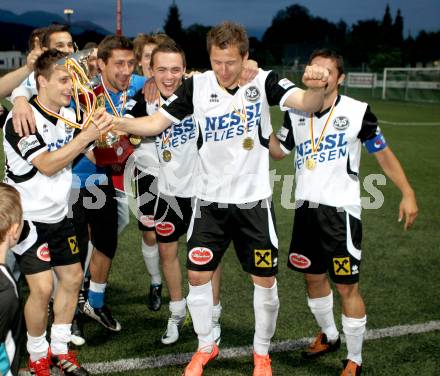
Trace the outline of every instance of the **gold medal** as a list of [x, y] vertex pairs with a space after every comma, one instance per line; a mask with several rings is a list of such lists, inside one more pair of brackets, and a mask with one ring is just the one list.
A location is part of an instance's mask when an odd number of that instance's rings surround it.
[[245, 150], [249, 151], [253, 149], [254, 145], [254, 140], [250, 137], [246, 137], [243, 141], [243, 145], [242, 145]]
[[312, 170], [316, 167], [316, 161], [314, 159], [310, 158], [305, 161], [305, 165], [307, 169]]
[[129, 140], [132, 145], [136, 146], [140, 144], [142, 140], [141, 136], [134, 135], [130, 135]]
[[162, 155], [163, 159], [165, 162], [169, 162], [172, 158], [172, 155], [170, 151], [168, 150], [164, 150]]

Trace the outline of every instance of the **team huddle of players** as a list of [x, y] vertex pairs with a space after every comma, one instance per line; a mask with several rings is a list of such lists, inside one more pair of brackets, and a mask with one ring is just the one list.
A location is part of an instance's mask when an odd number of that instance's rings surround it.
[[[49, 376], [51, 366], [60, 368], [66, 375], [89, 375], [69, 349], [70, 342], [81, 346], [85, 341], [78, 327], [78, 312], [88, 315], [113, 332], [121, 330], [121, 324], [114, 317], [103, 299], [119, 234], [129, 222], [127, 191], [135, 181], [137, 202], [136, 215], [142, 235], [141, 249], [151, 280], [148, 302], [151, 311], [161, 308], [162, 272], [170, 295], [170, 316], [161, 340], [164, 345], [175, 343], [189, 311], [199, 347], [182, 373], [187, 376], [202, 375], [207, 364], [218, 356], [221, 337], [220, 275], [222, 257], [232, 241], [243, 270], [251, 275], [254, 286], [254, 376], [273, 375], [269, 349], [276, 327], [279, 305], [276, 276], [280, 259], [269, 173], [269, 158], [282, 159], [295, 149], [296, 209], [287, 266], [305, 274], [308, 304], [321, 330], [303, 354], [308, 359], [339, 349], [341, 341], [334, 319], [332, 290], [327, 275], [333, 281], [342, 301], [342, 327], [348, 349], [341, 376], [361, 374], [363, 336], [366, 326], [366, 310], [358, 287], [361, 259], [361, 210], [359, 176], [361, 145], [376, 157], [381, 167], [402, 193], [399, 218], [405, 219], [405, 229], [410, 227], [418, 214], [415, 196], [398, 161], [384, 139], [376, 118], [367, 104], [338, 93], [345, 76], [342, 57], [333, 51], [319, 50], [312, 53], [302, 79], [305, 91], [273, 71], [261, 70], [249, 57], [249, 42], [244, 27], [228, 21], [211, 28], [206, 39], [212, 70], [186, 76], [185, 53], [167, 35], [138, 36], [133, 43], [125, 37], [109, 36], [93, 48], [88, 60], [90, 78], [97, 76], [106, 107], [97, 111], [87, 127], [79, 128], [85, 117], [72, 105], [72, 78], [60, 60], [73, 51], [72, 36], [62, 26], [46, 28], [29, 57], [33, 72], [12, 94], [13, 108], [3, 128], [7, 172], [0, 196], [2, 217], [0, 263], [4, 263], [7, 249], [11, 249], [16, 261], [30, 288], [24, 310], [30, 373]], [[130, 140], [133, 153], [124, 163], [103, 166], [96, 163], [100, 151], [96, 142], [110, 133]], [[178, 239], [186, 233], [189, 294], [183, 297], [181, 266], [178, 257]], [[0, 265], [9, 301], [16, 301], [16, 285], [9, 269]], [[272, 126], [269, 107], [279, 105], [285, 112], [284, 123], [275, 135]], [[1, 79], [11, 87], [29, 73], [29, 67]], [[52, 300], [53, 316], [49, 342], [47, 338], [48, 306]], [[10, 329], [1, 333], [4, 348], [13, 340]], [[12, 318], [19, 307], [12, 304], [7, 316]], [[144, 76], [132, 74], [138, 64]], [[13, 353], [4, 352], [6, 359], [14, 360]]]

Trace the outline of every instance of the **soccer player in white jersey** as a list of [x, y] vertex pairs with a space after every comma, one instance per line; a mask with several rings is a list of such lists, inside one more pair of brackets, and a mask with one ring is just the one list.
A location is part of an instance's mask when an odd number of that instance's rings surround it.
[[304, 273], [307, 287], [308, 304], [321, 330], [316, 339], [302, 355], [309, 359], [339, 349], [340, 340], [333, 316], [333, 297], [327, 274], [334, 283], [342, 301], [342, 325], [346, 340], [348, 353], [341, 376], [360, 376], [362, 360], [361, 354], [363, 338], [366, 326], [366, 311], [358, 286], [361, 258], [361, 242], [362, 234], [360, 217], [361, 211], [359, 168], [362, 143], [374, 156], [385, 173], [403, 194], [399, 210], [399, 221], [405, 217], [405, 230], [413, 224], [418, 210], [414, 193], [397, 158], [388, 146], [378, 125], [378, 121], [367, 104], [343, 95], [339, 95], [338, 90], [344, 79], [343, 58], [331, 50], [317, 50], [311, 56], [309, 63], [327, 69], [329, 73], [323, 106], [315, 113], [292, 110], [286, 112], [284, 124], [276, 136], [271, 138], [271, 155], [278, 160], [295, 149], [296, 188], [295, 199], [297, 203], [288, 263], [289, 268]]
[[[79, 249], [71, 220], [66, 217], [72, 177], [71, 162], [104, 132], [111, 128], [102, 122], [98, 125], [92, 123], [74, 137], [74, 126], [77, 121], [75, 112], [69, 108], [72, 91], [72, 79], [64, 66], [57, 65], [57, 61], [65, 56], [61, 51], [48, 50], [39, 57], [35, 65], [35, 73], [38, 95], [32, 98], [30, 103], [36, 122], [36, 134], [22, 137], [14, 130], [12, 122], [12, 112], [8, 117], [4, 131], [4, 147], [7, 164], [5, 182], [15, 187], [19, 192], [22, 199], [24, 226], [19, 243], [12, 249], [16, 256], [21, 272], [25, 275], [30, 291], [24, 310], [27, 330], [27, 349], [30, 355], [29, 366], [31, 373], [40, 376], [48, 376], [50, 364], [60, 368], [65, 375], [88, 375], [87, 371], [79, 365], [74, 354], [67, 349], [71, 334], [71, 324], [83, 275], [79, 257]], [[50, 350], [46, 335], [48, 305], [53, 286], [52, 267], [57, 275], [58, 283], [53, 305], [54, 319], [51, 329], [51, 339]]]
[[187, 260], [189, 287], [187, 303], [199, 341], [198, 349], [183, 373], [187, 376], [202, 375], [204, 366], [218, 355], [218, 347], [214, 340], [212, 328], [213, 299], [211, 281], [214, 271], [232, 240], [243, 269], [251, 275], [254, 285], [255, 334], [254, 339], [254, 376], [272, 375], [271, 361], [268, 352], [271, 339], [275, 331], [279, 305], [276, 278], [278, 263], [278, 242], [271, 203], [271, 189], [269, 175], [269, 138], [272, 133], [269, 106], [280, 105], [305, 111], [315, 111], [321, 108], [328, 74], [327, 70], [317, 66], [308, 66], [302, 80], [309, 90], [303, 91], [286, 79], [280, 79], [276, 73], [260, 70], [255, 79], [243, 86], [239, 85], [240, 74], [248, 57], [249, 44], [246, 32], [242, 26], [231, 22], [225, 22], [213, 28], [208, 34], [207, 43], [212, 70], [186, 80], [156, 114], [146, 118], [128, 119], [114, 119], [114, 124], [124, 131], [142, 135], [159, 134], [173, 123], [178, 123], [192, 113], [201, 133], [195, 197], [196, 201], [188, 233], [188, 251]]
[[[162, 343], [168, 345], [176, 342], [179, 337], [179, 332], [186, 320], [186, 301], [182, 294], [182, 276], [178, 252], [178, 239], [187, 232], [192, 213], [191, 200], [194, 194], [193, 180], [198, 158], [197, 141], [199, 133], [198, 128], [191, 115], [167, 129], [156, 137], [144, 138], [134, 154], [137, 167], [151, 164], [151, 157], [149, 151], [144, 151], [143, 145], [153, 143], [155, 156], [160, 162], [158, 184], [158, 198], [153, 219], [153, 223], [158, 241], [162, 268], [170, 295], [170, 303], [169, 307], [171, 315], [168, 321], [167, 328], [161, 339]], [[151, 115], [170, 97], [180, 85], [186, 69], [186, 61], [184, 51], [170, 39], [166, 43], [162, 43], [152, 50], [151, 61], [151, 72], [160, 93], [159, 97], [153, 104], [147, 104], [141, 91], [127, 104], [131, 109], [127, 111], [126, 116], [137, 117]], [[219, 344], [221, 332], [219, 320], [221, 312], [220, 295], [220, 268], [218, 268], [213, 279], [213, 295], [214, 299], [213, 316], [214, 338]], [[155, 192], [145, 184], [141, 184], [144, 177], [140, 175], [137, 179], [138, 191], [138, 208], [140, 216], [145, 216], [151, 197], [155, 197]]]

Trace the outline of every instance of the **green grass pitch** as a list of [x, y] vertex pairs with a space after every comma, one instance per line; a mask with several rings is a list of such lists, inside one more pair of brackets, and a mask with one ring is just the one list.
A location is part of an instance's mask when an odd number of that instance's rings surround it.
[[[379, 210], [363, 210], [364, 237], [361, 288], [367, 306], [368, 330], [398, 325], [417, 324], [439, 319], [440, 253], [440, 205], [438, 197], [440, 127], [419, 125], [415, 126], [382, 125], [382, 129], [388, 142], [400, 160], [416, 193], [420, 212], [413, 229], [405, 232], [397, 220], [400, 194], [389, 180], [385, 186], [377, 187], [384, 193], [385, 203]], [[106, 301], [122, 324], [122, 332], [114, 334], [90, 321], [85, 324], [87, 343], [80, 351], [79, 358], [82, 362], [103, 362], [121, 359], [193, 352], [197, 345], [191, 326], [185, 329], [178, 343], [169, 347], [161, 346], [160, 341], [168, 316], [166, 287], [164, 291], [165, 304], [158, 313], [147, 310], [145, 297], [149, 284], [140, 250], [141, 237], [134, 218], [120, 238], [118, 250], [111, 273]], [[365, 375], [440, 375], [439, 345], [440, 335], [438, 331], [429, 333], [366, 341], [363, 354]], [[279, 202], [284, 178], [274, 186], [278, 233], [280, 240], [280, 271], [278, 278], [281, 306], [274, 340], [279, 341], [314, 336], [317, 328], [307, 307], [302, 276], [287, 269], [286, 264], [292, 224], [293, 211], [282, 207]], [[232, 248], [224, 258], [222, 294], [222, 348], [251, 345], [253, 336], [252, 286], [249, 277], [242, 272]], [[299, 351], [273, 354], [273, 375], [339, 375], [340, 361], [345, 355], [344, 345], [339, 352], [313, 362], [306, 362], [301, 359]], [[381, 120], [407, 123], [440, 122], [440, 106], [435, 105], [369, 100], [373, 110]], [[205, 375], [250, 375], [252, 371], [251, 357], [215, 361], [206, 368]], [[157, 369], [133, 371], [128, 375], [180, 375], [184, 367], [176, 366]], [[362, 157], [361, 178], [373, 173], [382, 173], [373, 157], [364, 152]], [[291, 155], [283, 161], [270, 163], [279, 175], [291, 175], [293, 163]], [[275, 130], [280, 126], [281, 114], [275, 108], [272, 120]], [[335, 319], [340, 324], [339, 299], [335, 298]], [[180, 258], [184, 260], [185, 247], [182, 241]], [[368, 193], [362, 192], [363, 197], [369, 197]]]

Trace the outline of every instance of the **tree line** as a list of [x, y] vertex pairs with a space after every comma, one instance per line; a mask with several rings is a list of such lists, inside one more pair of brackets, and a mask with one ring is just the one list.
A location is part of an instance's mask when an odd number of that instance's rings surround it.
[[[278, 11], [269, 28], [265, 31], [261, 40], [251, 37], [250, 42], [251, 57], [259, 62], [261, 66], [286, 65], [304, 64], [311, 52], [317, 48], [327, 47], [335, 49], [343, 55], [347, 64], [352, 67], [362, 67], [367, 70], [380, 71], [385, 67], [395, 67], [423, 65], [429, 64], [440, 59], [440, 31], [434, 32], [420, 31], [415, 38], [411, 36], [404, 37], [404, 20], [399, 8], [393, 18], [388, 5], [381, 20], [370, 19], [359, 21], [350, 27], [342, 20], [336, 23], [331, 22], [323, 18], [313, 16], [306, 7], [295, 4]], [[187, 53], [188, 67], [206, 68], [210, 66], [206, 52], [206, 33], [211, 27], [195, 24], [183, 29], [178, 7], [175, 3], [170, 6], [164, 25], [164, 31], [179, 43]]]

